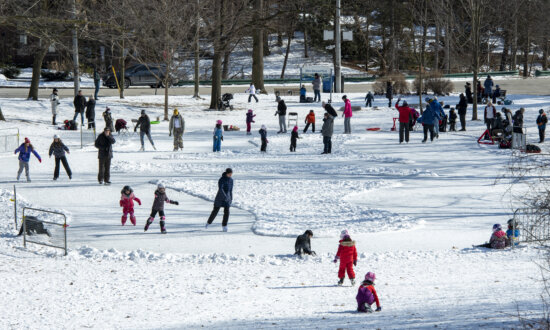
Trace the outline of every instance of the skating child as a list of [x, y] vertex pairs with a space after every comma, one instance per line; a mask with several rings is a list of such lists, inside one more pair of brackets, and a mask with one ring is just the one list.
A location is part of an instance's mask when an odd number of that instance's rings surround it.
[[215, 128], [213, 134], [213, 151], [218, 153], [221, 149], [221, 141], [223, 141], [222, 121], [221, 120], [217, 120]]
[[518, 229], [517, 224], [513, 218], [508, 220], [508, 228], [506, 232], [507, 237], [509, 241], [509, 245], [518, 245], [519, 243], [520, 230]]
[[267, 142], [268, 144], [267, 135], [267, 130], [265, 125], [262, 125], [260, 131], [259, 129], [259, 133], [261, 137], [261, 147], [260, 151], [262, 152], [266, 152]]
[[454, 108], [451, 108], [449, 115], [449, 121], [450, 127], [449, 131], [456, 131], [456, 125], [457, 115]]
[[374, 282], [376, 277], [374, 273], [369, 272], [365, 275], [365, 279], [359, 288], [356, 298], [358, 304], [357, 311], [360, 312], [370, 313], [373, 312], [371, 305], [375, 302], [377, 306], [376, 312], [380, 312], [382, 309], [380, 305], [377, 293], [374, 287]]
[[340, 264], [338, 274], [339, 279], [338, 286], [344, 285], [343, 284], [345, 277], [346, 270], [352, 285], [356, 284], [355, 283], [355, 275], [354, 271], [353, 266], [357, 264], [357, 251], [355, 245], [355, 241], [352, 240], [347, 231], [343, 231], [339, 243], [338, 251], [334, 260], [334, 263], [337, 263], [340, 259]]
[[24, 143], [19, 146], [14, 152], [14, 154], [20, 153], [18, 157], [19, 163], [19, 169], [17, 175], [17, 181], [19, 181], [21, 173], [25, 168], [25, 174], [27, 178], [27, 182], [31, 182], [29, 171], [29, 163], [32, 152], [41, 164], [41, 158], [39, 154], [35, 151], [29, 139], [25, 136]]
[[136, 223], [136, 219], [134, 215], [134, 199], [141, 207], [141, 203], [140, 199], [135, 196], [131, 187], [129, 186], [124, 186], [121, 192], [120, 206], [123, 207], [123, 214], [121, 220], [122, 226], [126, 224], [128, 213], [130, 216], [130, 220], [135, 227]]
[[72, 179], [72, 172], [67, 161], [65, 153], [70, 153], [69, 149], [62, 141], [58, 135], [54, 135], [54, 140], [49, 149], [49, 153], [50, 159], [53, 153], [55, 160], [55, 165], [53, 181], [57, 180], [59, 176], [60, 167], [60, 163], [62, 163], [69, 178]]
[[299, 139], [298, 130], [298, 126], [294, 126], [294, 127], [291, 133], [291, 137], [290, 152], [294, 152], [296, 151], [296, 147], [297, 139]]
[[156, 215], [158, 213], [160, 217], [160, 223], [161, 233], [166, 234], [165, 224], [165, 220], [164, 205], [165, 202], [176, 205], [179, 205], [179, 202], [170, 200], [166, 195], [165, 188], [163, 184], [158, 184], [157, 190], [155, 192], [155, 198], [153, 203], [152, 210], [151, 214], [145, 226], [144, 231], [147, 231], [152, 222], [153, 222]]
[[253, 114], [253, 109], [249, 109], [246, 115], [247, 134], [247, 135], [251, 135], [251, 123], [255, 123], [254, 118], [257, 115]]

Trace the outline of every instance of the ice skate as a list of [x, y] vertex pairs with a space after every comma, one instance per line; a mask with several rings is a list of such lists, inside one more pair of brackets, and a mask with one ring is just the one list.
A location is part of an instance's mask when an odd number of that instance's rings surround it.
[[121, 223], [123, 227], [124, 226], [127, 220], [127, 216], [126, 215], [122, 215], [121, 219]]
[[144, 147], [142, 146], [139, 151], [145, 151]]
[[161, 221], [160, 219], [160, 226], [161, 232], [162, 234], [166, 234], [165, 223], [164, 218], [163, 216]]
[[208, 228], [210, 224], [208, 223], [205, 224], [205, 229], [209, 229]]
[[227, 226], [222, 226], [223, 233], [224, 232], [228, 232], [228, 230]]
[[149, 218], [146, 223], [145, 228], [144, 226], [144, 231], [146, 232], [151, 224], [153, 222], [154, 218]]
[[353, 286], [355, 285], [355, 279], [350, 279], [352, 287]]
[[130, 218], [131, 223], [135, 226], [136, 226], [136, 217], [133, 215], [131, 215]]
[[342, 286], [344, 282], [344, 278], [340, 278], [342, 279], [339, 279], [338, 284], [338, 286]]

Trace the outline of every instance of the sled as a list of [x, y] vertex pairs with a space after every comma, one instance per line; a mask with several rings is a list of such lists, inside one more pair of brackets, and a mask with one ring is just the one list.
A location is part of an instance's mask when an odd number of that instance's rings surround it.
[[150, 121], [150, 124], [160, 124], [160, 121]]
[[248, 140], [248, 142], [256, 147], [259, 147], [259, 145], [255, 142], [252, 140]]
[[380, 131], [380, 127], [372, 127], [370, 128], [366, 128], [367, 131]]
[[395, 117], [393, 119], [393, 128], [392, 126], [391, 131], [396, 131], [396, 120], [399, 118]]
[[[495, 142], [493, 138], [489, 132], [489, 130], [485, 130], [483, 134], [477, 139], [478, 144], [493, 145], [495, 144]], [[490, 139], [490, 141], [488, 140], [484, 140], [485, 135], [489, 135]]]

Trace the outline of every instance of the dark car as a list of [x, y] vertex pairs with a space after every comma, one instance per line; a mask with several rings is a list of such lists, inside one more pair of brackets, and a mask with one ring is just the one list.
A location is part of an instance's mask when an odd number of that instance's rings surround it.
[[[124, 78], [124, 87], [127, 88], [131, 86], [149, 86], [153, 88], [158, 87], [163, 87], [163, 81], [165, 77], [166, 65], [149, 64], [147, 65], [143, 64], [136, 64], [125, 69]], [[117, 88], [117, 83], [113, 75], [112, 68], [103, 78], [103, 85], [110, 88]], [[120, 77], [121, 77], [120, 72], [117, 72], [118, 83], [121, 84]]]

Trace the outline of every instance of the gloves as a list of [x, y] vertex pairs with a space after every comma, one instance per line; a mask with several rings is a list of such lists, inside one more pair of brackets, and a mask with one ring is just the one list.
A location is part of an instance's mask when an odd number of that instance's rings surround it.
[[382, 309], [382, 308], [380, 305], [378, 308], [377, 306], [376, 312], [380, 312]]
[[40, 159], [38, 159], [41, 164], [42, 160]]
[[336, 258], [332, 261], [335, 263], [339, 262], [338, 261], [338, 259]]
[[122, 200], [120, 200], [119, 203], [119, 204], [122, 208], [123, 205]]
[[222, 135], [221, 137], [221, 141], [223, 141], [224, 140]]
[[142, 204], [140, 200], [136, 200], [136, 201], [141, 207]]
[[177, 205], [179, 205], [179, 202], [177, 201], [173, 201], [172, 204]]
[[357, 266], [357, 260], [356, 260], [353, 262], [354, 266]]

